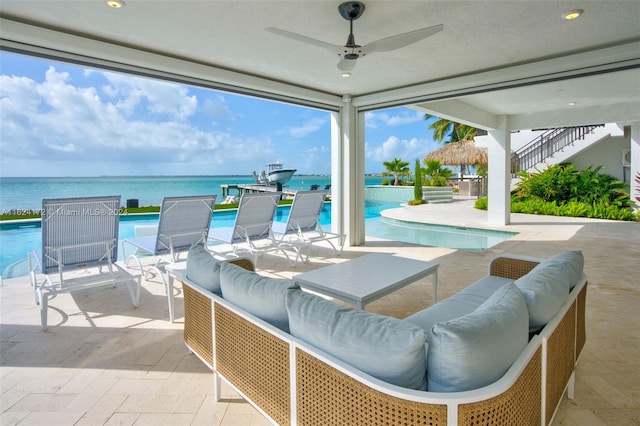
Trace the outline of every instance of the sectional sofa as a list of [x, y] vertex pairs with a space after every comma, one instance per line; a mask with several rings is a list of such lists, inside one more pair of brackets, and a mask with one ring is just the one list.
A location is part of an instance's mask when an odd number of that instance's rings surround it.
[[222, 380], [226, 381], [275, 425], [391, 425], [550, 424], [565, 392], [573, 399], [574, 369], [586, 340], [585, 325], [586, 277], [583, 272], [583, 259], [580, 251], [566, 251], [544, 260], [505, 255], [492, 259], [486, 275], [457, 294], [402, 320], [349, 308], [304, 291], [291, 281], [267, 278], [254, 272], [250, 259], [217, 262], [202, 248], [195, 247], [189, 252], [186, 269], [175, 273], [183, 283], [185, 307], [184, 340], [189, 349], [213, 370], [218, 399]]

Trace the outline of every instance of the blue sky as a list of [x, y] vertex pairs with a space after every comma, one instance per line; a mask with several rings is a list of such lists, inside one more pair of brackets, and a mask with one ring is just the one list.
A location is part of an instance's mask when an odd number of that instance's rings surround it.
[[[202, 175], [250, 174], [263, 169], [266, 162], [279, 161], [298, 169], [298, 174], [330, 174], [330, 116], [328, 112], [211, 90], [76, 66], [7, 53], [0, 53], [0, 176]], [[384, 172], [383, 162], [398, 158], [411, 163], [441, 146], [434, 141], [421, 114], [406, 107], [366, 113], [366, 173]]]

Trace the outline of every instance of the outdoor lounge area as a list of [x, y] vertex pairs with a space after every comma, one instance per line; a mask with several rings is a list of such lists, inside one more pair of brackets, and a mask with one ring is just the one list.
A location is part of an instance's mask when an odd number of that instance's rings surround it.
[[[215, 402], [213, 374], [195, 355], [189, 353], [183, 341], [184, 314], [183, 295], [180, 285], [176, 286], [174, 324], [167, 320], [166, 298], [161, 285], [144, 283], [139, 308], [131, 307], [126, 288], [105, 288], [59, 295], [49, 302], [49, 331], [43, 332], [40, 327], [38, 311], [25, 278], [6, 281], [0, 289], [2, 348], [1, 358], [2, 424], [203, 424], [244, 425], [269, 424], [265, 418], [222, 382], [222, 401]], [[509, 230], [519, 230], [518, 235], [483, 252], [473, 253], [380, 240], [369, 240], [365, 246], [345, 248], [341, 257], [334, 257], [332, 248], [313, 247], [308, 264], [300, 263], [294, 268], [282, 256], [265, 256], [260, 259], [259, 272], [263, 275], [290, 279], [298, 274], [372, 253], [382, 253], [439, 263], [438, 300], [445, 299], [486, 274], [488, 261], [496, 256], [506, 253], [544, 258], [561, 251], [578, 249], [583, 252], [589, 285], [586, 307], [586, 342], [576, 371], [575, 400], [564, 397], [552, 425], [634, 425], [640, 420], [637, 380], [638, 327], [628, 325], [636, 322], [640, 299], [633, 276], [640, 248], [631, 242], [640, 239], [640, 228], [634, 223], [514, 214]], [[432, 279], [427, 277], [367, 305], [366, 310], [403, 319], [432, 304]], [[457, 225], [478, 226], [486, 213], [472, 208], [472, 201], [458, 199], [452, 203], [396, 209], [391, 214], [413, 220], [419, 209], [435, 221], [451, 223], [451, 211], [455, 209]]]
[[[640, 65], [640, 10], [637, 1], [547, 1], [527, 2], [381, 1], [350, 2], [306, 1], [202, 1], [164, 2], [120, 0], [78, 2], [5, 0], [0, 5], [0, 49], [14, 54], [44, 58], [86, 67], [88, 73], [101, 70], [264, 99], [327, 112], [330, 134], [331, 232], [347, 236], [340, 257], [330, 248], [310, 247], [308, 263], [290, 264], [284, 256], [265, 255], [257, 265], [261, 275], [285, 279], [377, 252], [437, 264], [437, 300], [445, 300], [485, 276], [492, 259], [505, 253], [542, 258], [567, 250], [583, 251], [584, 272], [589, 281], [585, 310], [585, 341], [576, 370], [574, 400], [564, 395], [554, 418], [542, 415], [554, 425], [640, 425], [640, 374], [637, 361], [640, 348], [638, 269], [640, 230], [639, 223], [510, 214], [512, 134], [518, 131], [614, 123], [623, 129], [626, 146], [608, 150], [619, 165], [628, 149], [627, 177], [640, 173], [640, 99], [637, 88]], [[176, 282], [171, 322], [164, 286], [143, 280], [138, 307], [132, 306], [126, 287], [107, 286], [56, 295], [49, 300], [45, 332], [27, 277], [4, 281], [0, 287], [0, 425], [264, 425], [269, 421], [225, 383], [217, 401], [213, 373], [184, 344], [184, 289]], [[412, 109], [417, 120], [429, 114], [486, 131], [488, 161], [488, 212], [475, 210], [469, 198], [399, 209], [388, 214], [397, 219], [514, 231], [516, 235], [484, 251], [467, 252], [367, 237], [363, 195], [367, 159], [367, 127], [375, 124], [368, 113], [384, 119], [386, 109], [403, 106]], [[367, 304], [365, 310], [401, 319], [415, 314], [434, 303], [434, 276], [423, 278]], [[23, 150], [24, 138], [7, 130], [3, 145]], [[165, 156], [176, 157], [184, 135], [178, 131]], [[41, 170], [64, 169], [52, 154]], [[409, 141], [387, 138], [400, 144], [419, 142], [425, 135], [417, 134]], [[61, 140], [59, 150], [72, 152], [73, 145]], [[640, 191], [640, 181], [629, 183], [633, 195]], [[314, 147], [300, 143], [301, 158]], [[283, 137], [273, 135], [275, 154]], [[303, 123], [291, 116], [291, 130]], [[122, 155], [136, 154], [125, 146]], [[197, 158], [209, 158], [204, 148]]]

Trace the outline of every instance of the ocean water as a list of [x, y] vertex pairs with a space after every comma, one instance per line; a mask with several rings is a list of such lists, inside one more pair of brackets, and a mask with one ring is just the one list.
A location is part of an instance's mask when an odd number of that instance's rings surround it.
[[[137, 199], [140, 206], [159, 205], [164, 196], [218, 195], [217, 203], [223, 202], [221, 184], [251, 184], [255, 182], [252, 176], [158, 176], [156, 177], [95, 177], [27, 178], [0, 177], [0, 211], [7, 212], [12, 209], [40, 209], [43, 198], [59, 198], [116, 195], [121, 195], [121, 205], [126, 206], [127, 199]], [[286, 186], [293, 190], [308, 190], [313, 185], [318, 185], [321, 189], [332, 182], [330, 176], [302, 176], [293, 176]], [[366, 185], [380, 184], [383, 178], [379, 177], [366, 177]], [[238, 195], [233, 189], [230, 195]]]
[[[89, 178], [0, 178], [0, 209], [4, 212], [14, 209], [40, 209], [42, 198], [56, 198], [110, 195], [121, 195], [123, 207], [128, 199], [138, 199], [140, 206], [160, 205], [163, 197], [170, 196], [216, 194], [222, 202], [222, 191], [219, 185], [230, 184], [254, 183], [251, 176], [231, 176], [183, 177], [111, 177]], [[366, 235], [428, 246], [439, 246], [471, 251], [481, 251], [511, 236], [511, 234], [496, 236], [494, 231], [488, 231], [416, 224], [392, 223], [380, 220], [380, 211], [400, 205], [405, 196], [395, 197], [379, 197], [370, 191], [365, 193]], [[26, 275], [26, 254], [41, 246], [41, 230], [39, 220], [0, 223], [0, 268], [3, 278]], [[123, 216], [120, 223], [120, 239], [133, 237], [135, 225], [148, 225], [157, 224], [157, 215]], [[306, 190], [312, 185], [318, 185], [322, 188], [330, 183], [330, 176], [295, 176], [289, 183], [289, 189]], [[236, 211], [217, 211], [213, 217], [211, 226], [232, 226]], [[326, 205], [319, 222], [324, 226], [329, 226], [331, 218], [331, 205]], [[365, 177], [366, 186], [380, 185], [382, 177]], [[288, 207], [281, 207], [275, 220], [284, 221], [288, 213]]]
[[[160, 176], [151, 177], [29, 178], [0, 178], [0, 211], [7, 212], [14, 210], [40, 210], [43, 198], [59, 198], [116, 195], [121, 195], [121, 205], [126, 206], [127, 199], [137, 199], [140, 206], [160, 205], [163, 197], [214, 194], [218, 196], [218, 202], [223, 202], [221, 184], [251, 184], [255, 182], [252, 176]], [[18, 276], [26, 274], [26, 265], [18, 265], [19, 271], [6, 271], [15, 264], [24, 262], [27, 253], [41, 246], [41, 230], [39, 220], [15, 223], [0, 222], [0, 272], [5, 276]], [[134, 224], [157, 224], [157, 215], [141, 216], [122, 217], [120, 225], [120, 239], [134, 237]], [[303, 190], [310, 189], [311, 185], [318, 185], [322, 188], [331, 183], [330, 176], [294, 176], [286, 186], [290, 189]], [[212, 226], [232, 226], [236, 211], [215, 212]], [[378, 204], [368, 207], [367, 217], [379, 217], [379, 211], [389, 205]], [[330, 223], [330, 207], [321, 215], [321, 222], [324, 226]], [[285, 207], [279, 209], [277, 220], [284, 220], [289, 209]], [[379, 184], [383, 178], [366, 177], [366, 184]], [[233, 189], [230, 194], [237, 195]]]

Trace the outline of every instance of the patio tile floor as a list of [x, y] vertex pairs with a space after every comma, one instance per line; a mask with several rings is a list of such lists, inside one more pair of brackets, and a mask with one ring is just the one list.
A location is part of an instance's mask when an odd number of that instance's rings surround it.
[[[162, 285], [155, 279], [143, 283], [140, 308], [133, 308], [126, 287], [92, 289], [55, 297], [49, 304], [49, 331], [40, 331], [39, 313], [26, 277], [6, 280], [0, 288], [0, 425], [106, 425], [125, 424], [146, 425], [267, 425], [267, 420], [228, 387], [223, 387], [223, 402], [214, 401], [212, 373], [196, 357], [188, 353], [182, 341], [183, 309], [180, 287], [176, 290], [176, 323], [168, 323], [168, 311]], [[585, 270], [589, 280], [587, 303], [587, 343], [577, 370], [575, 401], [564, 398], [553, 425], [640, 425], [640, 372], [637, 355], [640, 351], [640, 281], [638, 269], [640, 254], [640, 224], [596, 220], [513, 214], [510, 226], [497, 228], [521, 233], [483, 252], [467, 252], [372, 239], [363, 246], [346, 248], [341, 258], [333, 258], [331, 249], [313, 248], [309, 264], [299, 264], [293, 269], [283, 257], [266, 255], [259, 260], [258, 269], [265, 275], [290, 278], [296, 274], [373, 252], [379, 252], [439, 262], [439, 300], [449, 296], [486, 274], [489, 259], [504, 252], [543, 257], [568, 249], [581, 249], [585, 256]], [[390, 215], [411, 220], [466, 226], [486, 227], [486, 213], [472, 209], [473, 200], [458, 199], [454, 203], [417, 206], [394, 210]], [[431, 278], [427, 277], [367, 306], [367, 310], [402, 318], [431, 303]]]

